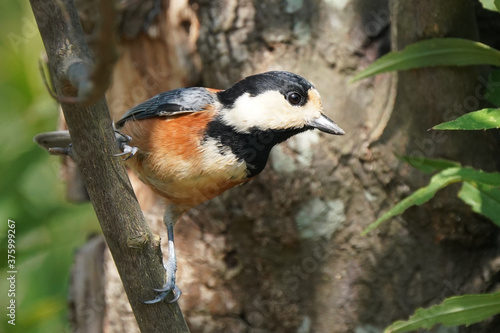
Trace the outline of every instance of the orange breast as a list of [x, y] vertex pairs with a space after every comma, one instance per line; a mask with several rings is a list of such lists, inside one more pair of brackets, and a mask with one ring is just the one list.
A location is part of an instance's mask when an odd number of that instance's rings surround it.
[[126, 122], [124, 126], [120, 131], [132, 137], [130, 145], [138, 148], [138, 153], [126, 162], [134, 169], [145, 183], [149, 185], [159, 194], [175, 204], [190, 207], [197, 205], [218, 195], [230, 188], [247, 181], [246, 172], [246, 165], [242, 162], [214, 153], [214, 147], [203, 146], [203, 138], [206, 125], [214, 118], [214, 112], [209, 110], [169, 117], [159, 117], [143, 120]]

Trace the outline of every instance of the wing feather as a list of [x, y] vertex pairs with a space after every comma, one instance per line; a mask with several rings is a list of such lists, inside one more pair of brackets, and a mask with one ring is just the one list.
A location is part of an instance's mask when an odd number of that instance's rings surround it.
[[161, 93], [127, 111], [119, 121], [115, 124], [117, 128], [121, 127], [128, 121], [146, 119], [154, 117], [166, 117], [186, 113], [190, 113], [204, 110], [209, 105], [214, 103], [216, 99], [215, 95], [215, 91], [200, 87], [193, 87], [191, 88], [181, 88]]

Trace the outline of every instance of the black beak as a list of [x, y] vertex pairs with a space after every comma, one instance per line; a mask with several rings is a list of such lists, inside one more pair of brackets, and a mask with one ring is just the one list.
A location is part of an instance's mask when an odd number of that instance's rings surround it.
[[321, 131], [327, 133], [337, 135], [344, 135], [345, 133], [343, 129], [338, 126], [335, 122], [323, 114], [321, 114], [321, 116], [310, 121], [308, 125]]

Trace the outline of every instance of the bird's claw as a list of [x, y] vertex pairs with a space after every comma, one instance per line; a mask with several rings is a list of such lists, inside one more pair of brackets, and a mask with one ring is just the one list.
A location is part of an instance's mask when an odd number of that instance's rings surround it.
[[165, 299], [168, 294], [169, 293], [165, 292], [158, 295], [153, 299], [152, 300], [144, 301], [141, 300], [142, 303], [147, 304], [155, 304], [161, 302]]
[[115, 154], [113, 156], [117, 157], [119, 156], [128, 155], [124, 160], [126, 161], [132, 157], [137, 153], [138, 149], [137, 147], [133, 147], [127, 144], [133, 139], [130, 136], [123, 134], [118, 131], [115, 130], [116, 136], [119, 146], [121, 153]]
[[141, 301], [145, 304], [153, 304], [161, 302], [165, 300], [170, 292], [172, 292], [174, 297], [172, 300], [168, 301], [168, 303], [173, 303], [177, 301], [180, 297], [182, 293], [178, 286], [174, 284], [172, 288], [169, 283], [166, 283], [163, 288], [157, 289], [153, 289], [156, 291], [161, 293], [154, 298], [154, 299], [146, 301]]
[[137, 147], [132, 147], [127, 144], [123, 143], [120, 144], [121, 153], [115, 154], [112, 156], [119, 157], [117, 156], [129, 155], [124, 159], [125, 161], [127, 160], [134, 156], [137, 153], [138, 149]]
[[176, 264], [170, 260], [165, 264], [166, 277], [166, 281], [162, 288], [152, 289], [160, 294], [153, 299], [148, 301], [143, 301], [143, 303], [148, 304], [154, 304], [165, 300], [169, 293], [172, 292], [173, 296], [174, 296], [172, 300], [168, 301], [169, 303], [173, 303], [177, 301], [180, 297], [182, 293], [181, 291], [175, 283], [176, 269]]

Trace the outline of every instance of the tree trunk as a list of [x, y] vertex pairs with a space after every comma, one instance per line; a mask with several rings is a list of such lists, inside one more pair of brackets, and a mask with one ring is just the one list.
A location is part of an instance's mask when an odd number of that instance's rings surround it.
[[[476, 94], [482, 82], [477, 68], [433, 68], [381, 75], [351, 85], [348, 80], [358, 71], [388, 50], [390, 32], [393, 48], [398, 50], [415, 41], [435, 37], [459, 37], [477, 39], [474, 5], [470, 0], [440, 1], [318, 1], [261, 1], [239, 0], [197, 1], [171, 0], [149, 32], [124, 42], [122, 55], [114, 74], [113, 86], [108, 96], [112, 110], [118, 115], [127, 108], [161, 91], [197, 83], [214, 88], [225, 88], [246, 75], [269, 70], [287, 70], [300, 74], [315, 84], [322, 96], [326, 113], [347, 131], [344, 137], [331, 137], [313, 131], [299, 135], [274, 148], [266, 170], [254, 180], [190, 211], [176, 226], [178, 257], [178, 283], [183, 292], [179, 303], [192, 332], [352, 332], [358, 329], [381, 329], [394, 320], [407, 318], [417, 307], [433, 305], [446, 297], [467, 292], [480, 292], [493, 274], [498, 270], [496, 228], [489, 222], [476, 215], [456, 198], [456, 187], [443, 191], [430, 203], [413, 209], [365, 237], [359, 236], [362, 230], [395, 203], [429, 179], [397, 159], [394, 154], [457, 159], [465, 164], [494, 170], [499, 156], [485, 133], [455, 133], [427, 132], [428, 128], [478, 107], [484, 98]], [[134, 325], [119, 323], [127, 308], [111, 263], [105, 264], [106, 316], [104, 327], [106, 332], [137, 332]], [[142, 188], [138, 197], [165, 245], [166, 238], [153, 194]], [[197, 45], [187, 43], [197, 39]]]

